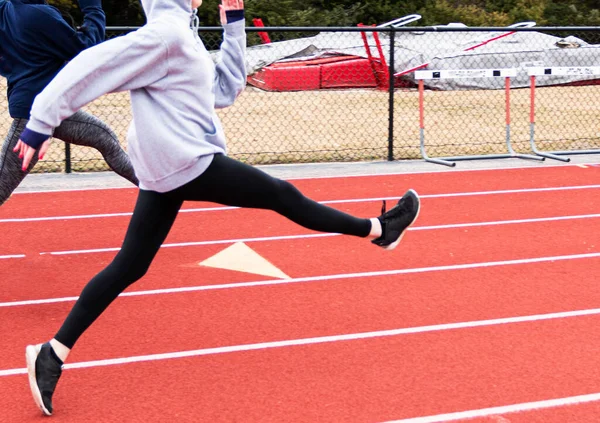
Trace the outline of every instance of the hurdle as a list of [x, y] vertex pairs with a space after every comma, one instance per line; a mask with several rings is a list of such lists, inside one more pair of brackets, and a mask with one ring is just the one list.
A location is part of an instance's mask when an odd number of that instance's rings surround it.
[[567, 162], [571, 159], [559, 156], [569, 154], [596, 154], [600, 153], [600, 149], [544, 151], [538, 149], [535, 140], [535, 104], [536, 78], [546, 76], [600, 76], [600, 66], [593, 66], [591, 67], [552, 67], [548, 68], [540, 67], [534, 67], [528, 68], [528, 74], [530, 78], [530, 144], [533, 152], [540, 156]]
[[[466, 49], [460, 51], [455, 53], [471, 51], [495, 41], [514, 34], [517, 32], [515, 31], [501, 33], [500, 35], [496, 35], [477, 44]], [[423, 63], [415, 67], [410, 68], [394, 74], [394, 78], [399, 78], [403, 76], [422, 69], [426, 68], [429, 64], [429, 62]], [[517, 23], [507, 26], [507, 28], [530, 28], [536, 26], [536, 22], [530, 21], [525, 22], [521, 22]], [[433, 28], [438, 28], [451, 27], [454, 25], [450, 24], [448, 25], [444, 25], [434, 26]], [[469, 29], [466, 26], [465, 29]]]
[[[511, 141], [510, 89], [510, 78], [517, 76], [517, 69], [511, 68], [505, 68], [503, 69], [472, 69], [450, 70], [419, 70], [415, 72], [415, 79], [418, 80], [419, 100], [420, 148], [423, 159], [427, 161], [452, 167], [456, 165], [455, 161], [465, 160], [488, 159], [513, 158], [519, 158], [543, 161], [544, 157], [533, 155], [523, 154], [515, 152], [512, 146]], [[506, 121], [505, 134], [506, 145], [508, 152], [504, 154], [494, 154], [472, 155], [438, 158], [432, 158], [427, 154], [425, 146], [424, 103], [424, 80], [457, 79], [460, 78], [504, 78], [505, 82], [505, 117]]]

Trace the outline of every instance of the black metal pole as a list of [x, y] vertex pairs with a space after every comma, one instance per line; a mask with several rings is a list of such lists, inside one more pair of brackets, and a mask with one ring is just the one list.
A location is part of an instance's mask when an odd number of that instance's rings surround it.
[[389, 117], [388, 140], [388, 161], [394, 161], [394, 102], [395, 80], [394, 71], [395, 65], [395, 28], [391, 27], [390, 35], [389, 76]]
[[66, 173], [70, 173], [72, 172], [71, 159], [71, 152], [70, 143], [65, 143], [65, 171]]

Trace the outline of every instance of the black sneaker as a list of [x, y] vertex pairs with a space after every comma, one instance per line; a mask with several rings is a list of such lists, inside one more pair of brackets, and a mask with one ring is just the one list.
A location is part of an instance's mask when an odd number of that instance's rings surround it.
[[26, 347], [26, 358], [30, 388], [35, 402], [44, 414], [50, 416], [53, 410], [52, 403], [52, 397], [59, 378], [61, 377], [63, 363], [58, 357], [49, 343], [38, 345], [30, 345]]
[[371, 241], [373, 243], [387, 250], [392, 250], [399, 244], [407, 228], [414, 223], [418, 216], [420, 208], [420, 200], [415, 190], [409, 189], [393, 208], [386, 212], [384, 203], [382, 211], [382, 215], [377, 218], [381, 221], [382, 231], [382, 236]]

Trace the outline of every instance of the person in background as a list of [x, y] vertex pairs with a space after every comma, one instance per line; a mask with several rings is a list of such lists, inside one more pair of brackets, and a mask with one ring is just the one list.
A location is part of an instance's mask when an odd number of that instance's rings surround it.
[[[29, 120], [31, 108], [35, 98], [67, 63], [85, 49], [103, 42], [105, 37], [105, 15], [100, 0], [78, 0], [85, 20], [78, 30], [62, 16], [60, 11], [43, 0], [0, 0], [0, 74], [7, 79], [7, 93], [9, 113], [13, 120], [0, 152], [0, 205], [2, 205], [36, 164], [38, 156], [33, 157], [28, 166], [22, 167], [18, 157], [13, 153], [21, 134]], [[54, 131], [53, 136], [68, 143], [95, 148], [100, 152], [110, 167], [117, 173], [137, 186], [138, 182], [128, 156], [122, 149], [114, 132], [102, 121], [84, 111], [79, 111], [63, 121]], [[39, 158], [43, 158], [45, 151], [40, 151]]]
[[128, 137], [130, 155], [140, 181], [138, 199], [121, 249], [112, 262], [88, 283], [56, 335], [48, 343], [26, 346], [26, 357], [31, 391], [36, 404], [47, 416], [53, 412], [52, 397], [68, 354], [85, 331], [125, 289], [145, 274], [170, 230], [184, 201], [207, 201], [232, 206], [272, 210], [300, 225], [313, 230], [368, 238], [379, 247], [393, 249], [419, 214], [420, 202], [414, 190], [408, 190], [392, 209], [375, 218], [358, 218], [318, 203], [306, 197], [290, 183], [273, 177], [258, 169], [227, 157], [225, 136], [215, 109], [230, 106], [244, 89], [246, 80], [245, 54], [246, 42], [243, 0], [222, 0], [220, 15], [224, 30], [220, 61], [215, 65], [198, 35], [196, 12], [203, 0], [141, 0], [148, 24], [128, 35], [107, 41], [82, 53], [68, 64], [35, 100], [31, 118], [19, 141], [19, 149], [26, 167], [38, 148], [43, 150], [52, 129], [77, 110], [107, 92], [130, 90], [134, 118]]

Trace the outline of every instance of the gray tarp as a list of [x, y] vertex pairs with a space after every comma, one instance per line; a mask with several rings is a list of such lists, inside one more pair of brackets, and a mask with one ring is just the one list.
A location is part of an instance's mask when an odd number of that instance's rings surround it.
[[[503, 32], [400, 32], [396, 34], [395, 52], [396, 74], [427, 62], [429, 70], [464, 69], [519, 68], [518, 76], [512, 80], [512, 87], [523, 87], [529, 84], [526, 68], [531, 66], [542, 67], [573, 66], [600, 66], [600, 45], [590, 45], [584, 41], [575, 37], [561, 38], [537, 32], [518, 32], [490, 42], [471, 51], [464, 50], [503, 34]], [[249, 47], [247, 53], [247, 62], [248, 74], [252, 74], [262, 68], [276, 62], [291, 60], [303, 60], [340, 55], [352, 55], [366, 58], [367, 54], [360, 33], [324, 32], [316, 36]], [[466, 79], [425, 81], [429, 87], [445, 90], [451, 89], [504, 88], [504, 82], [499, 79]], [[598, 78], [578, 76], [550, 76], [538, 78], [537, 85], [551, 85]], [[386, 59], [389, 64], [389, 37], [383, 32], [379, 36]], [[371, 33], [368, 33], [372, 53], [377, 56], [377, 49]], [[412, 79], [414, 74], [410, 73], [403, 78]], [[569, 47], [558, 47], [563, 44]]]

